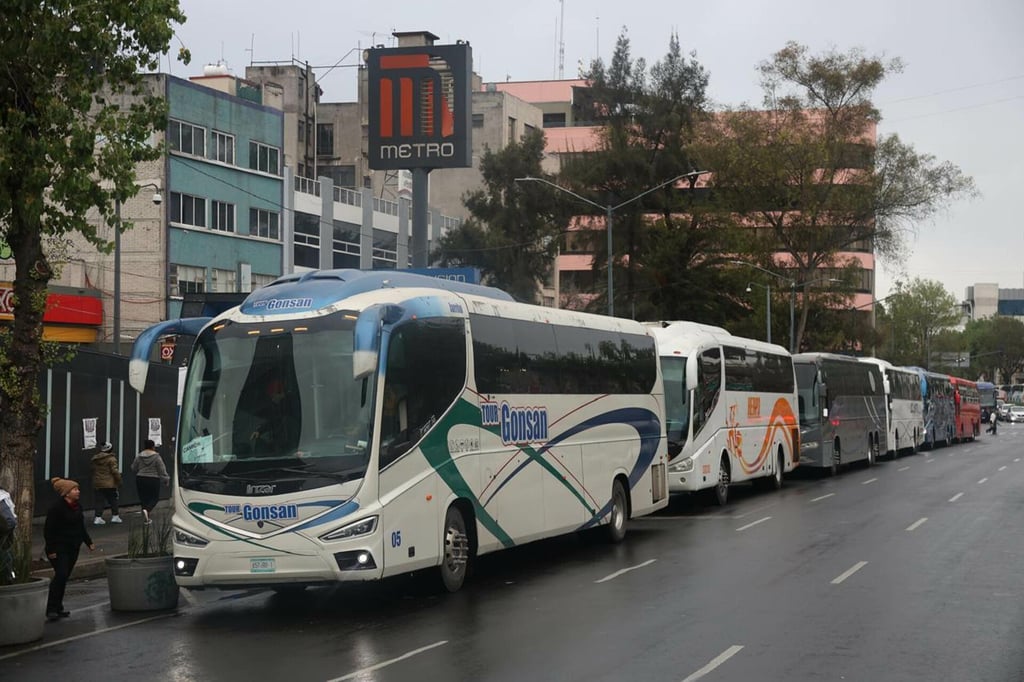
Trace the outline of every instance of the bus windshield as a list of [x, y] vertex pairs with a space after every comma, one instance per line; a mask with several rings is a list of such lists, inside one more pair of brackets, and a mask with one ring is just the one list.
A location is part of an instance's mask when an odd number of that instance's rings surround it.
[[369, 458], [369, 435], [372, 431], [373, 374], [355, 379], [352, 365], [355, 315], [344, 311], [318, 318], [260, 323], [219, 323], [204, 330], [196, 340], [183, 397], [179, 459], [182, 486], [209, 484], [210, 480], [266, 480], [290, 476], [326, 477], [324, 484], [363, 477]]
[[817, 374], [816, 365], [803, 363], [794, 363], [798, 390], [798, 403], [799, 417], [801, 425], [819, 424], [821, 412], [819, 402]]

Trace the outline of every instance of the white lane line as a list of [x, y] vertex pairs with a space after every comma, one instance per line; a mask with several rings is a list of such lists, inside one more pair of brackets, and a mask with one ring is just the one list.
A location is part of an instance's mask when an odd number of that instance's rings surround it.
[[413, 650], [395, 658], [385, 661], [331, 680], [328, 682], [339, 682], [364, 676], [368, 673], [375, 671], [419, 654], [447, 644], [448, 640], [442, 640], [432, 644]]
[[614, 579], [624, 574], [649, 565], [655, 562], [657, 559], [652, 559], [637, 565], [619, 570], [603, 578], [593, 581], [596, 583], [603, 583]]
[[908, 531], [913, 531], [927, 521], [929, 517], [923, 517], [909, 526], [904, 530]]
[[820, 501], [826, 499], [835, 495], [835, 493], [830, 493], [811, 499], [810, 502], [815, 502]]
[[0, 660], [11, 658], [32, 652], [41, 650], [94, 636], [111, 632], [153, 621], [180, 615], [180, 611], [163, 614], [133, 621], [126, 623], [85, 633], [38, 645], [5, 655], [0, 655]]
[[733, 645], [706, 665], [683, 680], [682, 682], [693, 682], [703, 677], [720, 666], [737, 653], [744, 648], [742, 645]]
[[867, 565], [868, 561], [861, 561], [831, 581], [832, 584], [840, 584], [860, 569]]
[[999, 467], [998, 471], [1002, 471], [1006, 469], [1007, 467], [1006, 465]]
[[929, 463], [933, 461], [933, 459], [931, 458], [925, 458], [922, 460], [926, 463]]
[[957, 501], [960, 497], [962, 497], [964, 493], [960, 492], [955, 495], [951, 498], [950, 497], [949, 502], [953, 502]]
[[1016, 458], [1013, 460], [1015, 463], [1020, 461], [1020, 458]]
[[905, 466], [899, 469], [897, 470], [900, 472], [908, 470], [910, 468], [909, 466]]
[[743, 531], [764, 522], [769, 520], [773, 517], [768, 516], [740, 527], [735, 530], [738, 532]]
[[986, 477], [981, 479], [980, 479], [977, 484], [984, 484], [989, 479]]
[[872, 478], [862, 482], [861, 485], [866, 485], [874, 482], [878, 480], [877, 477], [876, 478]]

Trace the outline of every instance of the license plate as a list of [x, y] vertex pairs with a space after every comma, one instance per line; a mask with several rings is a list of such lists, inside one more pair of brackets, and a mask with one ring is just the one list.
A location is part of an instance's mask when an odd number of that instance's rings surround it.
[[276, 569], [275, 564], [275, 558], [255, 558], [250, 560], [251, 564], [250, 569], [251, 573], [274, 573]]

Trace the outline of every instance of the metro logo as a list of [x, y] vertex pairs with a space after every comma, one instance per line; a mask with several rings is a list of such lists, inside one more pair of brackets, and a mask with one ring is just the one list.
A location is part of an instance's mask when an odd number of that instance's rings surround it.
[[376, 170], [424, 168], [467, 167], [471, 165], [470, 89], [471, 77], [471, 56], [468, 44], [390, 48], [375, 48], [367, 51], [368, 90], [369, 156], [370, 167]]

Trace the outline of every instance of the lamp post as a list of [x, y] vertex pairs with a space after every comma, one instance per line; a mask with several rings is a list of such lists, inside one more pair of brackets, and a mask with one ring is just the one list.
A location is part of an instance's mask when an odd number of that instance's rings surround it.
[[709, 171], [694, 171], [687, 173], [681, 174], [650, 188], [627, 200], [614, 205], [610, 204], [602, 205], [546, 179], [530, 176], [515, 178], [514, 182], [537, 182], [547, 185], [572, 196], [582, 202], [599, 209], [605, 211], [607, 234], [607, 282], [608, 316], [614, 316], [613, 263], [613, 212], [655, 191], [684, 178], [689, 178], [691, 190], [699, 176]]
[[[115, 198], [114, 203], [116, 222], [114, 240], [114, 283], [112, 321], [113, 325], [114, 349], [114, 354], [120, 355], [120, 328], [121, 316], [120, 312], [121, 300], [121, 202], [119, 198]], [[155, 183], [146, 183], [137, 185], [137, 189], [150, 188], [155, 190], [152, 199], [153, 203], [159, 206], [162, 202], [162, 197], [160, 193], [160, 187]]]
[[748, 282], [746, 290], [747, 294], [751, 292], [751, 286], [753, 285], [761, 287], [766, 290], [766, 340], [768, 344], [772, 343], [771, 322], [771, 289], [770, 285], [758, 283], [759, 282]]
[[824, 282], [840, 282], [841, 280], [833, 278], [818, 278], [798, 283], [796, 280], [789, 278], [750, 262], [739, 260], [731, 260], [730, 263], [750, 267], [777, 278], [787, 283], [790, 290], [790, 326], [789, 349], [790, 353], [795, 353], [795, 320], [796, 292], [798, 287], [803, 289], [812, 284]]

